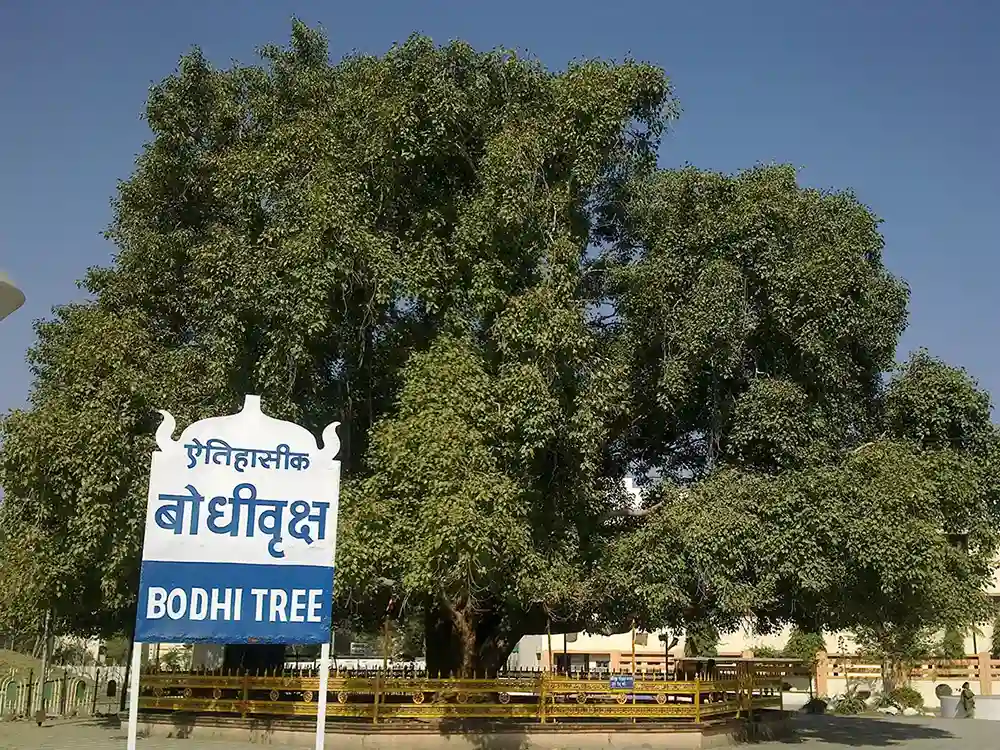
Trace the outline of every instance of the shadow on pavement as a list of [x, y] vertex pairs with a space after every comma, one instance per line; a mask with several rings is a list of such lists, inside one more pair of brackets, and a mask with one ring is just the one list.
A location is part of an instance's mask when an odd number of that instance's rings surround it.
[[446, 737], [450, 735], [459, 734], [465, 736], [476, 750], [524, 750], [529, 745], [528, 740], [523, 728], [516, 724], [498, 725], [482, 721], [457, 719], [443, 720], [439, 726], [440, 734]]
[[800, 716], [795, 719], [795, 735], [780, 741], [784, 744], [794, 744], [809, 741], [814, 744], [819, 742], [851, 747], [889, 747], [903, 744], [911, 740], [928, 739], [956, 739], [956, 735], [946, 729], [932, 726], [925, 722], [861, 717], [815, 716]]

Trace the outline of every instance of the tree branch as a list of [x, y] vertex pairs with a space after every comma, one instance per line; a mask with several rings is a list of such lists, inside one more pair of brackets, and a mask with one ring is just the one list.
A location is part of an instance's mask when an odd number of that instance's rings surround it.
[[616, 509], [605, 514], [601, 517], [600, 522], [605, 523], [618, 518], [643, 518], [650, 515], [662, 507], [666, 501], [661, 501], [647, 508], [622, 508]]

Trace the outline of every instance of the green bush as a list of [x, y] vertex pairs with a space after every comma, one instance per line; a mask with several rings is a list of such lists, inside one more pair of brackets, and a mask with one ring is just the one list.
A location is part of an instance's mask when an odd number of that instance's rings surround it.
[[823, 714], [826, 712], [829, 701], [820, 697], [810, 699], [804, 706], [803, 709], [807, 714]]
[[814, 663], [817, 652], [826, 650], [825, 641], [823, 633], [803, 631], [797, 628], [793, 628], [783, 652], [784, 657], [803, 660], [808, 663]]
[[901, 686], [894, 689], [890, 695], [893, 705], [900, 709], [909, 708], [922, 709], [924, 706], [924, 700], [921, 694], [917, 690], [910, 686]]
[[923, 709], [924, 705], [924, 700], [921, 694], [916, 690], [908, 685], [895, 688], [891, 693], [880, 693], [874, 698], [873, 707], [877, 709], [892, 706], [901, 711], [906, 708]]
[[871, 707], [875, 709], [880, 709], [895, 705], [897, 707], [889, 693], [880, 692], [872, 699]]
[[695, 621], [688, 625], [685, 632], [684, 657], [716, 657], [718, 644], [720, 639], [718, 631], [713, 624], [702, 621]]
[[945, 632], [941, 641], [935, 650], [937, 655], [941, 658], [952, 660], [965, 658], [965, 634], [957, 630], [949, 628]]
[[754, 658], [777, 658], [782, 656], [781, 652], [774, 648], [767, 646], [757, 646], [753, 648]]
[[843, 695], [837, 697], [832, 706], [832, 713], [840, 715], [857, 715], [865, 712], [868, 707], [866, 703], [865, 698], [858, 694], [857, 686], [849, 686]]

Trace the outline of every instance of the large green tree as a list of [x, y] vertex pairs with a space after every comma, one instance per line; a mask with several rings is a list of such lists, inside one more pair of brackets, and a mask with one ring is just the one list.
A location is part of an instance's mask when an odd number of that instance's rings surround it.
[[[60, 628], [108, 633], [128, 627], [134, 608], [146, 477], [158, 407], [184, 422], [237, 409], [245, 393], [260, 393], [269, 412], [315, 429], [342, 420], [344, 481], [338, 560], [338, 616], [352, 627], [372, 626], [386, 616], [422, 621], [432, 670], [496, 670], [521, 635], [551, 630], [682, 627], [693, 622], [724, 629], [753, 618], [761, 628], [792, 620], [812, 630], [915, 618], [951, 621], [971, 617], [997, 545], [989, 403], [965, 375], [923, 354], [886, 386], [906, 317], [907, 289], [883, 267], [878, 219], [851, 195], [802, 189], [787, 166], [758, 167], [736, 175], [656, 168], [660, 138], [676, 110], [668, 79], [653, 65], [584, 61], [556, 73], [509, 51], [479, 53], [461, 42], [439, 47], [418, 36], [380, 56], [351, 56], [331, 66], [323, 35], [296, 22], [288, 49], [265, 47], [262, 65], [215, 69], [195, 50], [148, 96], [147, 117], [153, 135], [115, 201], [113, 266], [89, 271], [83, 283], [91, 301], [56, 309], [30, 354], [35, 380], [29, 408], [3, 421], [0, 576], [32, 582], [23, 589], [0, 586], [2, 611], [30, 619], [50, 607]], [[637, 476], [645, 492], [638, 506], [621, 486], [624, 475]], [[961, 533], [967, 550], [960, 555], [944, 532]]]

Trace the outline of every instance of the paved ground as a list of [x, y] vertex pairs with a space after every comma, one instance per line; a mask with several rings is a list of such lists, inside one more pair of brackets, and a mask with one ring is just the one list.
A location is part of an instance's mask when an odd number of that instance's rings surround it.
[[[971, 750], [998, 746], [996, 736], [997, 725], [993, 722], [945, 719], [888, 719], [825, 717], [803, 717], [795, 719], [799, 730], [796, 739], [764, 743], [751, 747], [776, 749], [797, 747], [803, 750], [871, 750], [901, 747], [914, 750]], [[39, 728], [29, 723], [0, 723], [0, 750], [124, 750], [126, 737], [121, 729], [83, 723], [56, 724]], [[248, 750], [251, 746], [246, 743], [201, 742], [196, 744], [187, 740], [147, 739], [139, 741], [139, 750]]]

